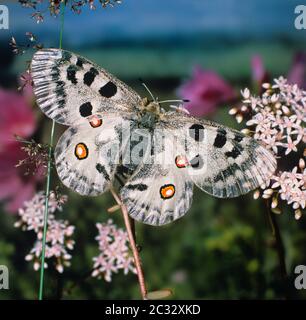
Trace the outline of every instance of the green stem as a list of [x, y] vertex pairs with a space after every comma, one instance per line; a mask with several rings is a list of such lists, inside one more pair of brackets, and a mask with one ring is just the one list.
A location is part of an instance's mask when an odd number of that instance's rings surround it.
[[[52, 151], [54, 136], [55, 126], [55, 122], [53, 119], [51, 128], [50, 139], [48, 157], [47, 175], [46, 186], [45, 201], [44, 222], [43, 230], [42, 247], [42, 251], [40, 271], [40, 275], [39, 296], [39, 300], [43, 300], [44, 278], [45, 251], [46, 241], [46, 236], [48, 224], [48, 213], [49, 197], [50, 189], [51, 175]], [[61, 22], [60, 33], [59, 48], [62, 49], [62, 43], [64, 24], [65, 2], [65, 0], [62, 0], [60, 9], [61, 15]]]
[[284, 292], [285, 299], [289, 299], [289, 295], [288, 293], [289, 289], [288, 282], [288, 275], [286, 266], [285, 255], [285, 249], [280, 230], [275, 214], [271, 210], [271, 200], [266, 200], [267, 213], [270, 225], [271, 225], [272, 236], [273, 236], [275, 243], [275, 249], [277, 253], [278, 256], [279, 266], [280, 275], [282, 280], [282, 284]]

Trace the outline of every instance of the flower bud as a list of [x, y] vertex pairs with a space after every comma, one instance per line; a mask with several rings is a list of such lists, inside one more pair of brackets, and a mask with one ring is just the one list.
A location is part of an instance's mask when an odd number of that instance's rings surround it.
[[231, 115], [235, 115], [237, 113], [238, 109], [235, 107], [231, 109], [230, 108], [229, 113]]
[[253, 197], [255, 200], [259, 198], [260, 194], [260, 189], [259, 191], [258, 189], [254, 191], [253, 196]]
[[246, 128], [244, 129], [242, 129], [241, 132], [242, 133], [246, 135], [249, 135], [251, 132], [252, 131]]
[[298, 220], [301, 218], [302, 214], [301, 210], [299, 209], [297, 210], [295, 210], [295, 219]]
[[278, 203], [278, 201], [277, 197], [273, 197], [273, 199], [271, 203], [271, 208], [273, 208], [273, 209], [277, 207]]
[[237, 114], [239, 115], [236, 115], [236, 119], [238, 123], [241, 123], [243, 120], [243, 116], [241, 114]]
[[262, 86], [264, 89], [269, 89], [271, 87], [270, 83], [263, 83]]

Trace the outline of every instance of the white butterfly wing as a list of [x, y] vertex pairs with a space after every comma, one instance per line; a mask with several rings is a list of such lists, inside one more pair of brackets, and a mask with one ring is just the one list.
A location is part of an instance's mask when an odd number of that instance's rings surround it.
[[118, 114], [131, 112], [139, 106], [141, 100], [137, 93], [106, 71], [95, 64], [84, 58], [68, 51], [57, 49], [44, 49], [36, 52], [33, 57], [31, 65], [31, 73], [33, 81], [34, 91], [37, 98], [37, 102], [42, 111], [49, 117], [62, 124], [69, 125], [74, 125], [84, 122], [84, 118], [102, 112], [109, 112]]
[[[59, 140], [55, 152], [55, 161], [59, 177], [66, 186], [83, 195], [98, 195], [108, 189], [113, 182], [120, 155], [120, 148], [129, 134], [124, 131], [129, 127], [130, 121], [135, 116], [134, 111], [141, 101], [140, 97], [130, 88], [100, 67], [82, 57], [68, 51], [57, 49], [44, 49], [36, 52], [33, 57], [31, 65], [31, 71], [34, 89], [38, 105], [47, 116], [60, 123], [71, 126]], [[112, 150], [111, 159], [107, 153]]]
[[193, 184], [187, 173], [187, 169], [182, 167], [179, 171], [175, 163], [175, 159], [176, 151], [171, 137], [169, 136], [161, 143], [160, 137], [157, 137], [154, 146], [149, 145], [140, 165], [121, 190], [120, 194], [123, 202], [127, 207], [130, 216], [136, 220], [151, 225], [163, 225], [171, 222], [185, 215], [192, 203], [193, 188]]
[[[95, 196], [101, 194], [110, 188], [113, 183], [117, 167], [120, 161], [120, 156], [121, 150], [129, 136], [129, 131], [130, 121], [126, 119], [104, 114], [100, 114], [99, 118], [84, 123], [66, 130], [59, 140], [55, 150], [55, 161], [58, 174], [64, 185], [83, 195]], [[92, 127], [93, 123], [96, 126]]]
[[176, 112], [170, 112], [165, 117], [165, 122], [161, 124], [168, 128], [175, 128], [174, 133], [181, 137], [181, 143], [186, 145], [186, 151], [185, 155], [190, 163], [188, 171], [190, 177], [195, 184], [204, 191], [214, 196], [223, 198], [234, 197], [247, 193], [252, 190], [267, 182], [275, 171], [277, 163], [273, 154], [251, 137], [245, 136], [240, 132], [210, 121], [198, 119], [180, 114]]

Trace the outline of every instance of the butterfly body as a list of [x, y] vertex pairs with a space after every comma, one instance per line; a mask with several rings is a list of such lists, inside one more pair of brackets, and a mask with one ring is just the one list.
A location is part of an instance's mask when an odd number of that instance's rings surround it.
[[237, 131], [210, 121], [191, 117], [181, 112], [166, 112], [156, 100], [141, 99], [139, 95], [126, 85], [103, 69], [84, 58], [67, 51], [55, 49], [42, 49], [34, 55], [31, 66], [33, 82], [38, 105], [45, 114], [59, 123], [69, 127], [59, 140], [55, 150], [55, 159], [58, 175], [66, 186], [83, 195], [98, 196], [118, 184], [122, 201], [126, 206], [130, 215], [136, 220], [153, 225], [161, 225], [166, 224], [185, 215], [191, 205], [194, 184], [211, 195], [222, 198], [238, 196], [256, 188], [267, 181], [276, 169], [276, 161], [272, 154], [252, 138], [248, 137]]
[[164, 112], [160, 105], [157, 101], [151, 101], [147, 98], [143, 98], [139, 107], [138, 118], [139, 116], [139, 127], [141, 127], [149, 129], [154, 129], [155, 124], [160, 121], [160, 120], [163, 116]]

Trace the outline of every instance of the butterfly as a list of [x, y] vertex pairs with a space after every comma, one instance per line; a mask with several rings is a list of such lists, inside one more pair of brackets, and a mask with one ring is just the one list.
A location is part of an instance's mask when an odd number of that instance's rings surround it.
[[276, 169], [276, 160], [272, 153], [254, 139], [228, 127], [209, 121], [193, 117], [178, 111], [165, 111], [154, 97], [150, 100], [139, 96], [135, 91], [106, 71], [83, 57], [62, 49], [41, 49], [34, 54], [31, 64], [31, 72], [34, 90], [38, 105], [45, 114], [56, 122], [69, 127], [60, 138], [54, 152], [56, 166], [58, 174], [63, 184], [82, 195], [97, 196], [114, 187], [118, 187], [123, 204], [127, 207], [130, 216], [136, 220], [151, 225], [164, 225], [184, 216], [191, 206], [194, 185], [215, 197], [224, 198], [236, 197], [245, 194], [263, 184], [269, 179]]

